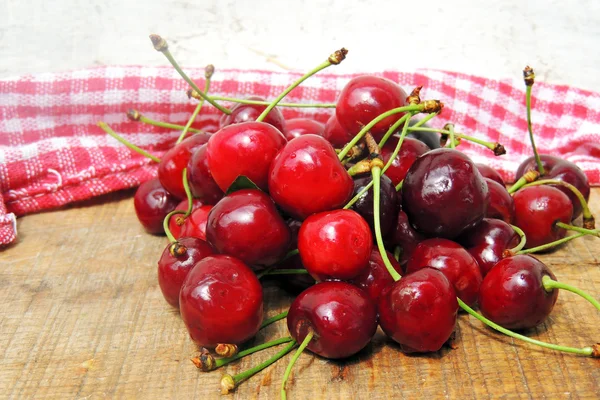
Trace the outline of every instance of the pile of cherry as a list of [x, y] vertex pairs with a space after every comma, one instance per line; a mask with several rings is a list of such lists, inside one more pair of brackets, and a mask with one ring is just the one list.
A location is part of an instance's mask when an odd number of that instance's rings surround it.
[[[584, 173], [574, 163], [536, 152], [531, 125], [529, 131], [534, 154], [516, 170], [516, 182], [509, 190], [496, 170], [473, 162], [455, 147], [467, 139], [486, 146], [498, 156], [506, 152], [502, 146], [456, 132], [452, 123], [439, 130], [425, 124], [440, 113], [444, 105], [436, 100], [421, 100], [418, 87], [408, 95], [396, 83], [376, 76], [361, 76], [348, 81], [335, 104], [315, 106], [336, 108], [326, 125], [304, 118], [285, 120], [276, 106], [285, 95], [309, 76], [344, 59], [347, 50], [339, 50], [270, 103], [258, 98], [239, 100], [229, 109], [222, 106], [208, 93], [213, 69], [207, 67], [204, 91], [182, 72], [162, 37], [151, 35], [155, 48], [164, 54], [192, 88], [188, 94], [201, 100], [186, 127], [152, 121], [132, 109], [128, 114], [132, 120], [183, 130], [180, 139], [160, 160], [120, 138], [104, 122], [99, 124], [107, 133], [158, 162], [158, 177], [141, 185], [134, 196], [137, 217], [149, 233], [166, 233], [170, 241], [158, 262], [158, 282], [167, 302], [178, 309], [193, 341], [202, 349], [192, 361], [207, 372], [254, 352], [278, 345], [287, 344], [280, 352], [254, 368], [234, 376], [225, 375], [220, 383], [224, 393], [299, 346], [283, 378], [282, 393], [295, 360], [305, 348], [324, 358], [338, 359], [352, 356], [369, 344], [378, 326], [407, 353], [437, 351], [453, 338], [459, 307], [500, 332], [546, 348], [600, 358], [600, 345], [576, 348], [542, 342], [512, 331], [530, 329], [542, 323], [552, 310], [561, 288], [581, 295], [600, 310], [600, 302], [573, 286], [558, 282], [549, 268], [529, 253], [548, 250], [567, 241], [585, 235], [600, 236], [587, 204], [591, 188]], [[297, 296], [287, 312], [264, 320], [262, 278], [272, 275]], [[267, 325], [285, 317], [290, 335], [238, 352], [238, 348]], [[206, 101], [224, 112], [216, 132], [200, 132], [190, 127]], [[533, 71], [527, 67], [524, 72], [529, 116]], [[572, 224], [582, 214], [583, 227]]]

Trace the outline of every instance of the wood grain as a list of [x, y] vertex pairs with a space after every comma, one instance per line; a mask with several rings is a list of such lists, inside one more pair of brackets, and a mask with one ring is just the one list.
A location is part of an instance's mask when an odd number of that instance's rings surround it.
[[[145, 234], [136, 220], [130, 192], [110, 195], [72, 208], [25, 217], [19, 220], [20, 241], [0, 254], [0, 398], [80, 398], [93, 399], [116, 398], [219, 398], [219, 379], [225, 371], [234, 374], [267, 358], [277, 350], [273, 348], [211, 373], [200, 373], [188, 359], [197, 350], [189, 339], [179, 316], [162, 298], [156, 279], [156, 264], [166, 239]], [[459, 319], [458, 348], [434, 354], [415, 356], [405, 356], [379, 332], [368, 348], [349, 360], [334, 363], [306, 353], [299, 359], [289, 384], [289, 398], [387, 399], [392, 398], [600, 398], [600, 360], [562, 354], [518, 344], [485, 328], [473, 318], [461, 315]], [[541, 340], [575, 346], [585, 346], [600, 341], [600, 314], [583, 300], [569, 293], [562, 293], [548, 322], [528, 334]], [[582, 238], [555, 252], [541, 256], [560, 280], [577, 286], [600, 298], [600, 238]], [[241, 385], [231, 398], [243, 399], [278, 399], [280, 380], [287, 363], [287, 359], [269, 368]], [[266, 315], [273, 315], [290, 303], [291, 298], [274, 285], [266, 285]], [[258, 334], [255, 343], [288, 334], [284, 322], [278, 322]], [[591, 206], [594, 212], [600, 215], [600, 189], [593, 189]]]

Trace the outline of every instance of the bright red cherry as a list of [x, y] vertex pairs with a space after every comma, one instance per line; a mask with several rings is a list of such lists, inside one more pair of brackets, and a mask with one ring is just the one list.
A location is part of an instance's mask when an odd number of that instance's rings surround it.
[[[222, 128], [230, 125], [247, 122], [255, 121], [267, 107], [266, 105], [259, 105], [236, 103], [231, 109], [231, 114], [225, 114], [221, 117], [220, 126]], [[286, 122], [283, 116], [277, 107], [274, 107], [267, 115], [263, 122], [271, 125], [284, 134], [286, 130]], [[265, 99], [255, 96], [246, 98], [248, 100], [265, 101]]]
[[193, 341], [201, 347], [214, 348], [218, 343], [233, 344], [240, 344], [248, 340], [256, 334], [263, 320], [263, 294], [261, 285], [253, 271], [241, 261], [233, 257], [220, 255], [206, 257], [196, 264], [188, 274], [181, 289], [179, 300], [181, 316]]
[[343, 148], [346, 144], [352, 140], [354, 136], [351, 132], [344, 128], [340, 125], [335, 114], [330, 117], [325, 126], [322, 136], [330, 142], [333, 147], [339, 148]]
[[[388, 169], [386, 170], [385, 175], [389, 177], [394, 185], [395, 186], [399, 184], [405, 177], [409, 169], [416, 159], [430, 150], [428, 146], [422, 142], [416, 139], [406, 137], [403, 141], [400, 151]], [[385, 163], [387, 164], [399, 141], [399, 136], [393, 136], [386, 143], [381, 150], [381, 154]]]
[[190, 215], [186, 220], [186, 222], [183, 226], [181, 231], [183, 236], [195, 237], [206, 241], [206, 231], [208, 216], [213, 207], [214, 206], [208, 205], [207, 205], [196, 208]]
[[376, 306], [364, 291], [352, 285], [342, 282], [323, 282], [315, 285], [302, 292], [293, 302], [290, 307], [287, 319], [288, 330], [293, 339], [301, 343], [312, 329], [314, 335], [307, 347], [310, 351], [323, 357], [331, 359], [346, 358], [358, 352], [368, 344], [376, 332], [377, 326]]
[[294, 118], [286, 121], [286, 129], [285, 136], [288, 141], [296, 137], [303, 135], [309, 134], [313, 134], [322, 136], [325, 128], [325, 125], [317, 121], [307, 118]]
[[480, 310], [484, 316], [496, 323], [508, 329], [515, 330], [530, 329], [542, 323], [548, 316], [552, 310], [558, 296], [558, 290], [546, 291], [542, 283], [542, 278], [547, 275], [554, 280], [557, 279], [547, 266], [532, 256], [526, 255], [518, 255], [500, 260], [487, 274], [481, 286], [479, 297]]
[[340, 279], [345, 280], [354, 278], [367, 270], [372, 248], [373, 238], [368, 224], [359, 214], [351, 210], [335, 210], [312, 215], [304, 221], [300, 229], [298, 237], [298, 249], [304, 265], [311, 275], [318, 281], [329, 279]]
[[[392, 109], [405, 106], [407, 95], [402, 88], [395, 83], [387, 79], [379, 77], [365, 75], [354, 78], [348, 82], [341, 92], [336, 105], [336, 116], [341, 126], [348, 130], [351, 134], [355, 135], [366, 125], [381, 114]], [[370, 131], [376, 140], [380, 140], [387, 131], [404, 114], [400, 113], [388, 117], [376, 124]]]
[[271, 198], [263, 192], [255, 189], [246, 189], [234, 192], [226, 196], [213, 207], [208, 216], [206, 235], [208, 242], [220, 253], [234, 256], [248, 264], [268, 265], [277, 261], [286, 253], [291, 238], [290, 231], [286, 223], [279, 214]]
[[489, 201], [486, 212], [485, 217], [490, 218], [500, 219], [510, 224], [514, 220], [515, 208], [513, 197], [508, 192], [505, 186], [500, 184], [493, 180], [488, 178], [484, 178], [487, 184], [489, 193]]
[[[380, 178], [380, 225], [381, 233], [384, 237], [394, 227], [398, 211], [397, 198], [397, 193], [394, 186], [389, 178], [385, 175]], [[374, 206], [373, 208], [374, 194], [373, 189], [369, 189], [353, 204], [352, 209], [360, 214], [367, 222], [371, 228], [374, 233]], [[353, 197], [371, 182], [373, 178], [369, 175], [360, 177], [354, 179], [354, 190]]]
[[193, 196], [201, 200], [205, 204], [209, 204], [214, 205], [225, 195], [214, 180], [209, 170], [206, 154], [207, 150], [207, 145], [202, 145], [193, 154], [188, 163], [187, 176], [191, 192]]
[[141, 184], [136, 191], [134, 198], [134, 207], [138, 219], [147, 232], [154, 234], [164, 234], [163, 223], [164, 219], [168, 213], [174, 210], [179, 201], [177, 198], [170, 193], [161, 185], [159, 180], [155, 178]]
[[[366, 271], [350, 281], [349, 282], [365, 291], [374, 302], [375, 305], [384, 289], [392, 285], [394, 281], [386, 267], [379, 251], [377, 248], [373, 248], [369, 261], [369, 265]], [[403, 274], [400, 264], [395, 259], [391, 253], [387, 252], [388, 259], [394, 268], [398, 273]]]
[[213, 254], [212, 248], [204, 241], [200, 239], [189, 237], [183, 237], [178, 240], [179, 246], [184, 246], [186, 251], [181, 255], [173, 255], [170, 250], [172, 244], [168, 244], [158, 262], [158, 282], [163, 295], [166, 301], [174, 307], [179, 307], [179, 296], [181, 288], [186, 277], [195, 264], [206, 257]]
[[[171, 216], [169, 222], [169, 229], [174, 238], [177, 239], [184, 236], [194, 236], [192, 235], [182, 235], [182, 231], [184, 230], [184, 226], [189, 222], [189, 218], [184, 218], [183, 214], [176, 214]], [[186, 199], [180, 202], [175, 208], [175, 210], [187, 211], [188, 207], [188, 200]], [[192, 211], [193, 211], [202, 206], [202, 203], [197, 199], [193, 199], [192, 206]]]
[[499, 173], [496, 170], [489, 166], [485, 164], [477, 163], [476, 166], [479, 171], [484, 178], [487, 178], [492, 180], [495, 181], [501, 185], [505, 187], [506, 185], [503, 179]]
[[438, 351], [448, 340], [455, 330], [458, 306], [455, 292], [452, 285], [441, 271], [431, 268], [424, 268], [405, 276], [383, 291], [378, 303], [379, 323], [384, 332], [396, 342], [400, 344], [401, 350], [406, 353]]
[[325, 138], [315, 135], [304, 135], [290, 141], [276, 156], [271, 165], [269, 175], [269, 191], [274, 201], [286, 212], [298, 220], [303, 220], [310, 215], [319, 212], [331, 210], [342, 207], [351, 197], [354, 189], [353, 180], [340, 162], [334, 149]]

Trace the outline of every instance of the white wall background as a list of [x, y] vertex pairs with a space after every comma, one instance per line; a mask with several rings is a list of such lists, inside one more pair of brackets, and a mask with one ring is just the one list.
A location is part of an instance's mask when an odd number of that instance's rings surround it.
[[351, 52], [342, 67], [344, 72], [388, 69], [409, 70], [422, 67], [451, 70], [491, 77], [518, 77], [525, 64], [532, 64], [539, 78], [548, 82], [568, 84], [600, 92], [600, 0], [516, 0], [472, 1], [467, 0], [385, 1], [335, 0], [316, 1], [306, 0], [177, 0], [173, 1], [97, 0], [82, 1], [68, 0], [41, 1], [1, 0], [0, 5], [0, 77], [29, 73], [65, 70], [105, 64], [132, 64], [165, 65], [167, 60], [153, 50], [147, 37], [149, 33], [159, 33], [168, 39], [173, 53], [183, 65], [198, 66], [213, 63], [218, 68], [246, 68], [279, 69], [280, 65], [303, 70], [314, 66], [335, 49], [345, 45]]

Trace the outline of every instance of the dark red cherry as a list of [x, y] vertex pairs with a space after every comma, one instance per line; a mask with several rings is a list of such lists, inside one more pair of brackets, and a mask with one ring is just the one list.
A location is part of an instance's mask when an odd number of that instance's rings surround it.
[[413, 164], [405, 177], [402, 189], [403, 203], [403, 208], [415, 228], [426, 235], [442, 237], [451, 239], [457, 236], [464, 230], [477, 224], [484, 217], [489, 199], [487, 184], [471, 160], [463, 153], [453, 149], [441, 148], [429, 152], [419, 157]]
[[426, 239], [423, 235], [414, 229], [410, 223], [408, 216], [401, 209], [398, 213], [395, 226], [388, 239], [388, 242], [395, 246], [400, 246], [402, 250], [400, 260], [400, 264], [404, 266], [410, 258], [416, 246], [422, 241]]
[[[578, 166], [571, 162], [551, 155], [540, 155], [546, 174], [539, 179], [555, 179], [564, 181], [576, 187], [582, 194], [587, 202], [590, 194], [590, 186], [586, 175]], [[582, 210], [581, 204], [577, 197], [573, 194], [571, 190], [562, 186], [557, 186], [557, 188], [568, 196], [572, 203], [573, 207], [573, 220], [581, 214]], [[537, 165], [534, 158], [530, 157], [522, 162], [517, 169], [516, 181], [526, 172], [532, 169], [537, 169]]]
[[[192, 235], [182, 235], [182, 231], [184, 230], [184, 226], [189, 222], [189, 217], [185, 219], [183, 214], [176, 214], [171, 216], [169, 222], [169, 229], [171, 233], [175, 239], [185, 236], [194, 236]], [[175, 208], [175, 210], [187, 211], [188, 207], [188, 200], [186, 199], [180, 202]], [[192, 206], [192, 211], [193, 211], [202, 206], [202, 203], [197, 199], [193, 199]]]
[[334, 149], [325, 138], [315, 135], [303, 135], [288, 142], [275, 158], [271, 165], [269, 175], [269, 191], [274, 201], [285, 211], [298, 220], [303, 220], [310, 215], [319, 212], [341, 208], [351, 198], [354, 187], [353, 180], [340, 162]]
[[[418, 140], [422, 142], [427, 145], [429, 149], [436, 149], [441, 147], [440, 142], [440, 134], [436, 132], [420, 131], [409, 131], [407, 136]], [[414, 117], [410, 120], [409, 125], [411, 126], [415, 125], [420, 119]], [[423, 124], [424, 127], [429, 127], [427, 124]]]
[[[404, 138], [400, 151], [388, 169], [386, 170], [385, 175], [389, 177], [394, 185], [395, 186], [399, 184], [405, 177], [409, 169], [416, 159], [430, 150], [430, 148], [420, 141], [412, 138]], [[399, 140], [399, 136], [392, 136], [380, 151], [386, 165], [395, 149]]]
[[179, 202], [179, 200], [165, 189], [157, 178], [155, 178], [141, 184], [136, 191], [134, 198], [134, 208], [139, 221], [147, 232], [154, 234], [164, 234], [163, 223], [164, 219], [169, 212], [173, 211]]
[[530, 255], [518, 255], [500, 260], [489, 272], [485, 278], [480, 289], [479, 300], [480, 309], [483, 315], [494, 322], [508, 329], [515, 330], [530, 329], [542, 323], [548, 316], [552, 310], [558, 296], [558, 290], [546, 291], [542, 283], [542, 278], [547, 275], [554, 280], [556, 279], [554, 275], [545, 264]]
[[572, 204], [568, 197], [557, 188], [543, 185], [524, 188], [517, 191], [513, 196], [515, 207], [515, 213], [514, 224], [523, 230], [527, 239], [525, 248], [532, 248], [555, 241], [562, 238], [566, 235], [566, 230], [556, 226], [555, 223], [559, 221], [569, 225], [572, 218], [573, 209]]
[[[340, 125], [346, 129], [353, 135], [357, 134], [363, 127], [384, 112], [406, 105], [407, 93], [395, 83], [387, 79], [374, 76], [365, 75], [354, 78], [346, 84], [339, 96], [336, 107], [336, 115]], [[370, 131], [376, 140], [380, 140], [387, 131], [404, 113], [400, 113], [388, 117], [376, 124]]]
[[330, 279], [340, 279], [345, 280], [355, 278], [367, 269], [372, 249], [373, 237], [366, 221], [357, 213], [351, 210], [335, 210], [312, 215], [304, 221], [300, 229], [298, 237], [298, 248], [303, 264], [312, 276], [319, 281]]
[[484, 218], [479, 224], [463, 232], [457, 240], [461, 244], [462, 244], [478, 263], [482, 274], [485, 277], [491, 268], [502, 259], [505, 251], [513, 248], [518, 244], [520, 240], [519, 236], [510, 225], [503, 221], [498, 219], [494, 219]]
[[[389, 178], [385, 175], [380, 178], [380, 225], [381, 233], [384, 237], [394, 227], [398, 210], [397, 199], [396, 200], [397, 193], [394, 186]], [[373, 193], [373, 189], [370, 189], [360, 197], [351, 208], [359, 213], [367, 222], [374, 233], [374, 211], [373, 204], [374, 198]], [[372, 181], [372, 177], [369, 175], [360, 177], [354, 179], [354, 188], [353, 197]]]
[[203, 240], [191, 237], [183, 237], [178, 240], [179, 245], [185, 247], [186, 251], [181, 256], [175, 256], [170, 253], [171, 243], [168, 244], [158, 262], [158, 282], [163, 295], [166, 301], [171, 305], [175, 307], [179, 307], [179, 296], [181, 288], [186, 277], [195, 264], [206, 257], [213, 254], [212, 248]]
[[442, 272], [454, 287], [456, 295], [468, 305], [473, 306], [476, 304], [480, 286], [483, 278], [478, 264], [469, 252], [457, 243], [446, 239], [438, 238], [432, 238], [424, 241], [418, 244], [413, 252], [406, 269], [409, 274], [425, 267], [432, 267]]
[[377, 326], [376, 306], [363, 290], [344, 282], [324, 282], [315, 285], [302, 292], [293, 302], [290, 307], [287, 319], [288, 330], [293, 339], [300, 343], [304, 340], [311, 329], [315, 333], [307, 347], [311, 352], [330, 359], [346, 358], [358, 352], [368, 344], [376, 332]]
[[209, 205], [205, 205], [198, 208], [193, 211], [190, 216], [186, 219], [186, 223], [182, 226], [182, 235], [186, 236], [199, 238], [206, 241], [206, 231], [208, 216], [213, 207], [214, 206]]
[[505, 186], [500, 184], [493, 180], [488, 178], [484, 178], [487, 184], [489, 193], [489, 201], [486, 212], [485, 217], [490, 218], [500, 219], [510, 224], [514, 220], [515, 207], [513, 198], [508, 192]]
[[489, 166], [485, 164], [477, 163], [476, 166], [479, 171], [484, 178], [487, 178], [497, 182], [498, 183], [504, 187], [506, 187], [506, 185], [503, 179], [499, 173], [496, 170]]
[[286, 121], [286, 129], [285, 136], [288, 141], [296, 137], [303, 135], [309, 134], [313, 134], [322, 136], [325, 128], [325, 125], [317, 121], [307, 118], [294, 118]]
[[226, 196], [213, 207], [208, 216], [206, 235], [208, 242], [220, 253], [234, 256], [248, 264], [268, 265], [277, 261], [286, 253], [291, 238], [289, 229], [286, 223], [279, 214], [271, 198], [262, 191], [249, 189], [234, 192]]
[[[266, 105], [257, 105], [237, 103], [231, 108], [231, 114], [225, 114], [221, 117], [220, 126], [222, 128], [230, 125], [247, 122], [255, 121], [267, 107]], [[284, 134], [286, 130], [286, 122], [283, 116], [277, 107], [274, 107], [267, 115], [263, 122], [271, 125]], [[262, 97], [253, 96], [246, 99], [248, 100], [265, 101]]]
[[[386, 267], [379, 251], [377, 248], [373, 248], [371, 254], [368, 267], [365, 271], [355, 278], [348, 282], [364, 290], [374, 302], [375, 305], [384, 289], [392, 285], [394, 281]], [[388, 259], [394, 268], [398, 273], [403, 274], [400, 264], [395, 259], [391, 253], [387, 252]]]
[[438, 351], [448, 340], [454, 331], [457, 317], [458, 305], [455, 292], [452, 285], [442, 272], [432, 268], [423, 268], [411, 274], [406, 275], [383, 291], [378, 303], [379, 323], [384, 332], [391, 338], [400, 345], [402, 351], [406, 353]]
[[[286, 290], [294, 294], [298, 294], [316, 283], [314, 278], [308, 273], [302, 274], [295, 274], [273, 275], [281, 286]], [[276, 264], [275, 270], [282, 269], [306, 269], [302, 263], [300, 255], [298, 254]]]
[[203, 145], [197, 149], [189, 160], [187, 174], [189, 185], [193, 196], [201, 200], [205, 204], [209, 204], [214, 205], [225, 195], [214, 180], [209, 170], [206, 154], [207, 150], [207, 145]]
[[335, 114], [330, 117], [325, 126], [322, 136], [328, 140], [331, 144], [333, 146], [337, 148], [343, 148], [346, 144], [352, 140], [354, 136], [351, 132], [344, 128], [340, 125]]
[[235, 344], [240, 344], [248, 340], [256, 334], [263, 320], [263, 294], [261, 285], [253, 271], [241, 261], [233, 257], [223, 255], [207, 256], [196, 264], [188, 274], [181, 289], [179, 300], [181, 316], [193, 341], [201, 347], [214, 348], [218, 343]]
[[211, 135], [202, 133], [198, 133], [191, 136], [181, 142], [181, 143], [170, 149], [164, 154], [158, 166], [158, 177], [162, 185], [171, 193], [176, 197], [180, 199], [185, 199], [186, 195], [183, 184], [183, 179], [182, 174], [195, 150], [208, 142]]

